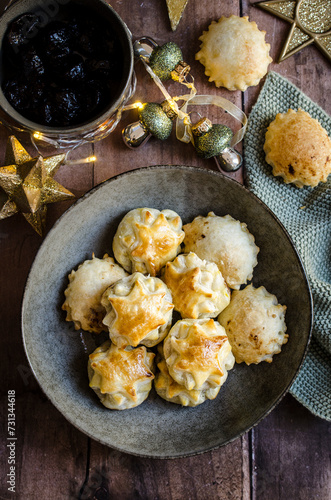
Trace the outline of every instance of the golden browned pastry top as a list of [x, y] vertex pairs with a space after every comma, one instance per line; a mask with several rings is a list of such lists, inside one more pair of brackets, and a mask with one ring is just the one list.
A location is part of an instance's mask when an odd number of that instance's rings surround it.
[[156, 376], [154, 383], [155, 389], [158, 395], [167, 401], [184, 406], [194, 407], [202, 403], [207, 399], [214, 399], [218, 394], [220, 387], [212, 388], [207, 391], [197, 390], [187, 390], [184, 386], [179, 384], [171, 377], [166, 363], [164, 359], [163, 359], [157, 364], [159, 371]]
[[230, 292], [219, 269], [215, 263], [205, 261], [199, 258], [193, 251], [187, 254], [181, 254], [172, 262], [166, 263], [163, 279], [170, 290], [175, 308], [183, 317], [188, 318], [215, 317], [230, 303]]
[[160, 210], [145, 208], [138, 208], [127, 213], [120, 223], [113, 241], [113, 249], [116, 260], [129, 272], [136, 272], [147, 273], [152, 276], [156, 276], [164, 265], [175, 257], [180, 249], [180, 245], [184, 238], [181, 219], [178, 214], [170, 210]]
[[[174, 380], [185, 387], [189, 390], [195, 389], [200, 390], [211, 386], [214, 387], [219, 385], [225, 380], [226, 368], [223, 362], [226, 358], [226, 364], [233, 364], [234, 359], [231, 353], [231, 347], [229, 343], [223, 327], [212, 319], [187, 319], [178, 321], [170, 331], [164, 342], [164, 355], [170, 374]], [[231, 359], [227, 359], [230, 353]]]
[[[110, 298], [110, 302], [115, 310], [117, 315], [114, 326], [121, 335], [125, 334], [129, 331], [134, 344], [139, 343], [141, 339], [145, 336], [146, 332], [154, 329], [164, 324], [165, 322], [164, 314], [162, 312], [162, 304], [165, 296], [165, 292], [153, 294], [147, 293], [145, 288], [140, 281], [136, 281], [131, 293], [126, 297], [114, 297]], [[172, 309], [172, 304], [168, 303], [167, 310]]]
[[[108, 313], [104, 319], [104, 323], [109, 327], [109, 333], [112, 340], [116, 345], [122, 346], [127, 345], [136, 346], [144, 341], [151, 332], [155, 332], [155, 342], [148, 346], [154, 345], [163, 339], [169, 329], [172, 316], [173, 305], [171, 301], [171, 295], [167, 287], [159, 278], [153, 277], [147, 277], [138, 272], [116, 283], [105, 292], [102, 299], [102, 303], [106, 309]], [[169, 323], [168, 330], [166, 328]]]
[[[183, 343], [173, 338], [173, 342], [176, 346], [176, 351], [181, 355], [174, 365], [175, 368], [182, 369], [189, 369], [194, 371], [197, 368], [202, 371], [207, 372], [215, 368], [215, 361], [216, 363], [216, 369], [221, 375], [222, 373], [217, 366], [216, 358], [219, 350], [222, 345], [227, 339], [226, 335], [222, 336], [216, 336], [211, 339], [210, 337], [205, 335], [204, 329], [198, 324], [193, 324], [188, 338]], [[209, 320], [208, 325], [209, 328], [214, 328], [214, 324], [213, 320]]]
[[[104, 353], [93, 353], [89, 356], [92, 369], [101, 377], [100, 390], [102, 394], [116, 392], [119, 388], [123, 388], [134, 401], [137, 396], [135, 383], [147, 379], [151, 380], [155, 377], [153, 373], [145, 364], [146, 348], [140, 347], [131, 350], [119, 349], [113, 343], [111, 347], [104, 356]], [[90, 384], [93, 387], [93, 378]]]
[[326, 131], [317, 120], [313, 118], [306, 112], [300, 109], [297, 111], [290, 109], [285, 114], [279, 113], [273, 122], [269, 125], [265, 138], [264, 150], [266, 154], [266, 160], [272, 167], [272, 171], [273, 175], [282, 177], [286, 183], [293, 183], [298, 187], [309, 186], [314, 187], [321, 182], [326, 182], [329, 174], [331, 173], [331, 141]]
[[100, 346], [89, 356], [88, 371], [90, 386], [96, 393], [100, 399], [103, 405], [110, 409], [121, 410], [135, 407], [142, 403], [147, 397], [151, 389], [154, 376], [153, 370], [154, 358], [154, 353], [148, 352], [144, 346], [136, 348], [128, 347], [123, 349], [116, 346], [109, 341], [107, 341]]
[[214, 82], [217, 87], [223, 86], [230, 90], [234, 90], [238, 89], [244, 92], [248, 86], [257, 85], [262, 77], [267, 73], [268, 66], [272, 60], [269, 54], [270, 45], [265, 42], [265, 31], [260, 31], [255, 22], [249, 22], [248, 16], [240, 17], [233, 15], [228, 18], [222, 16], [218, 22], [213, 21], [206, 32], [198, 39], [202, 42], [200, 50], [196, 55], [196, 59], [200, 61], [205, 67], [205, 74], [209, 77], [209, 81]]
[[160, 213], [156, 219], [149, 226], [149, 222], [152, 218], [151, 212], [146, 212], [146, 224], [139, 224], [138, 222], [136, 226], [139, 233], [141, 241], [138, 245], [132, 252], [133, 258], [140, 258], [145, 257], [150, 266], [152, 275], [156, 275], [163, 265], [165, 259], [170, 251], [179, 246], [183, 239], [183, 234], [177, 235], [171, 228], [164, 214]]

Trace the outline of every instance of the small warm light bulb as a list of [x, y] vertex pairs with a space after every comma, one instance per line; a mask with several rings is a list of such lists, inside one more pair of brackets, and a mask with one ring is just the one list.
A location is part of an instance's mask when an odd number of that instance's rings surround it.
[[56, 147], [59, 147], [59, 145], [57, 141], [45, 136], [41, 133], [37, 131], [34, 131], [32, 135], [33, 139], [44, 142], [44, 143], [49, 144]]
[[139, 102], [138, 103], [137, 101], [136, 106], [139, 110], [143, 109], [144, 105], [143, 103]]
[[74, 165], [91, 163], [97, 161], [97, 157], [93, 155], [88, 157], [75, 160], [67, 160], [65, 163], [68, 165]]

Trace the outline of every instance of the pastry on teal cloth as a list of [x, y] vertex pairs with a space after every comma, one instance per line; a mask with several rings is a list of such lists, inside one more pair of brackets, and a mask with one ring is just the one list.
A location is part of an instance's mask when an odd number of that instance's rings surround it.
[[247, 130], [244, 141], [245, 167], [245, 184], [254, 193], [272, 210], [288, 231], [304, 264], [310, 284], [314, 303], [314, 320], [312, 337], [307, 356], [299, 373], [290, 389], [291, 394], [314, 414], [326, 420], [331, 420], [331, 174], [326, 183], [321, 183], [315, 188], [308, 187], [298, 188], [291, 184], [285, 184], [281, 178], [272, 176], [272, 167], [266, 163], [263, 149], [265, 134], [268, 126], [275, 118], [278, 113], [286, 113], [290, 107], [295, 110], [302, 109], [318, 120], [324, 129], [331, 135], [331, 118], [319, 107], [290, 82], [276, 73], [270, 71], [258, 99], [249, 116]]

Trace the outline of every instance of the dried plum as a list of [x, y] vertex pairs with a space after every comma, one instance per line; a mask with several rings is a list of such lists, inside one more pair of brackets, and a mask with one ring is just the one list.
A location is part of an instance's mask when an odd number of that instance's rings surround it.
[[23, 14], [11, 23], [10, 27], [7, 33], [7, 39], [14, 52], [18, 53], [20, 49], [34, 37], [39, 31], [40, 25], [40, 21], [37, 15], [31, 14]]
[[68, 55], [72, 51], [71, 46], [72, 39], [72, 35], [66, 23], [59, 21], [51, 21], [45, 28], [43, 39], [43, 49], [46, 55], [52, 59], [56, 58], [60, 58]]
[[72, 54], [66, 59], [63, 73], [61, 75], [63, 80], [69, 82], [67, 83], [75, 84], [79, 83], [85, 80], [86, 76], [85, 64], [83, 58], [78, 54]]
[[98, 77], [109, 78], [111, 75], [111, 64], [109, 60], [107, 59], [96, 59], [88, 58], [90, 59], [86, 59], [86, 67], [87, 69], [93, 76]]
[[80, 24], [80, 32], [79, 36], [75, 40], [75, 49], [80, 53], [85, 56], [93, 56], [102, 50], [103, 46], [103, 31], [100, 27], [99, 21], [98, 23], [93, 15], [92, 17], [80, 18], [79, 22]]
[[102, 112], [105, 108], [118, 93], [123, 69], [122, 58], [122, 50], [119, 42], [106, 22], [95, 12], [79, 4], [79, 9], [74, 2], [60, 9], [59, 14], [43, 27], [39, 18], [30, 12], [14, 20], [7, 30], [3, 45], [2, 72], [4, 94], [13, 107], [24, 116], [42, 125], [58, 127], [74, 126], [90, 120], [94, 116]]
[[45, 85], [44, 81], [40, 80], [35, 80], [33, 85], [29, 86], [28, 92], [29, 102], [29, 107], [33, 109], [34, 108], [39, 105], [39, 104], [44, 98], [45, 89]]
[[20, 78], [15, 77], [15, 78], [9, 80], [4, 84], [3, 89], [4, 94], [6, 98], [16, 110], [21, 111], [26, 110], [29, 105], [29, 100], [28, 87], [26, 82]]
[[27, 49], [23, 51], [22, 58], [22, 67], [24, 75], [28, 77], [39, 77], [45, 74], [45, 70], [44, 65], [42, 60], [37, 52], [33, 46], [29, 45]]
[[106, 90], [102, 83], [96, 80], [90, 80], [84, 87], [82, 94], [84, 98], [85, 117], [86, 121], [90, 115], [96, 114], [106, 105], [108, 97]]
[[56, 90], [55, 96], [56, 116], [55, 118], [60, 120], [61, 126], [68, 126], [76, 123], [79, 117], [80, 111], [84, 103], [80, 93], [76, 90], [68, 88]]
[[55, 122], [54, 116], [55, 116], [54, 106], [50, 100], [43, 100], [35, 110], [34, 115], [34, 120], [36, 120], [36, 116], [38, 122], [44, 125], [50, 126], [57, 125]]
[[95, 52], [96, 49], [95, 44], [93, 39], [89, 34], [85, 33], [83, 33], [77, 38], [75, 46], [77, 50], [86, 56], [91, 55]]

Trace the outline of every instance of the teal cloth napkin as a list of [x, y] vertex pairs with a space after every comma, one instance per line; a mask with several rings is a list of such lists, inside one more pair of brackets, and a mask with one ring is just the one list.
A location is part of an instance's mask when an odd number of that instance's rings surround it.
[[247, 130], [244, 141], [245, 169], [245, 185], [254, 193], [272, 210], [288, 231], [304, 264], [312, 291], [314, 306], [314, 317], [313, 334], [307, 356], [301, 369], [290, 389], [291, 394], [314, 414], [326, 420], [331, 420], [331, 174], [327, 183], [321, 183], [315, 188], [305, 187], [301, 189], [289, 184], [285, 184], [281, 179], [272, 175], [270, 166], [266, 163], [263, 149], [265, 133], [270, 122], [274, 120], [278, 112], [285, 113], [290, 108], [295, 110], [301, 108], [318, 120], [331, 137], [331, 118], [315, 103], [306, 96], [296, 87], [277, 73], [269, 72], [258, 99], [249, 116]]

